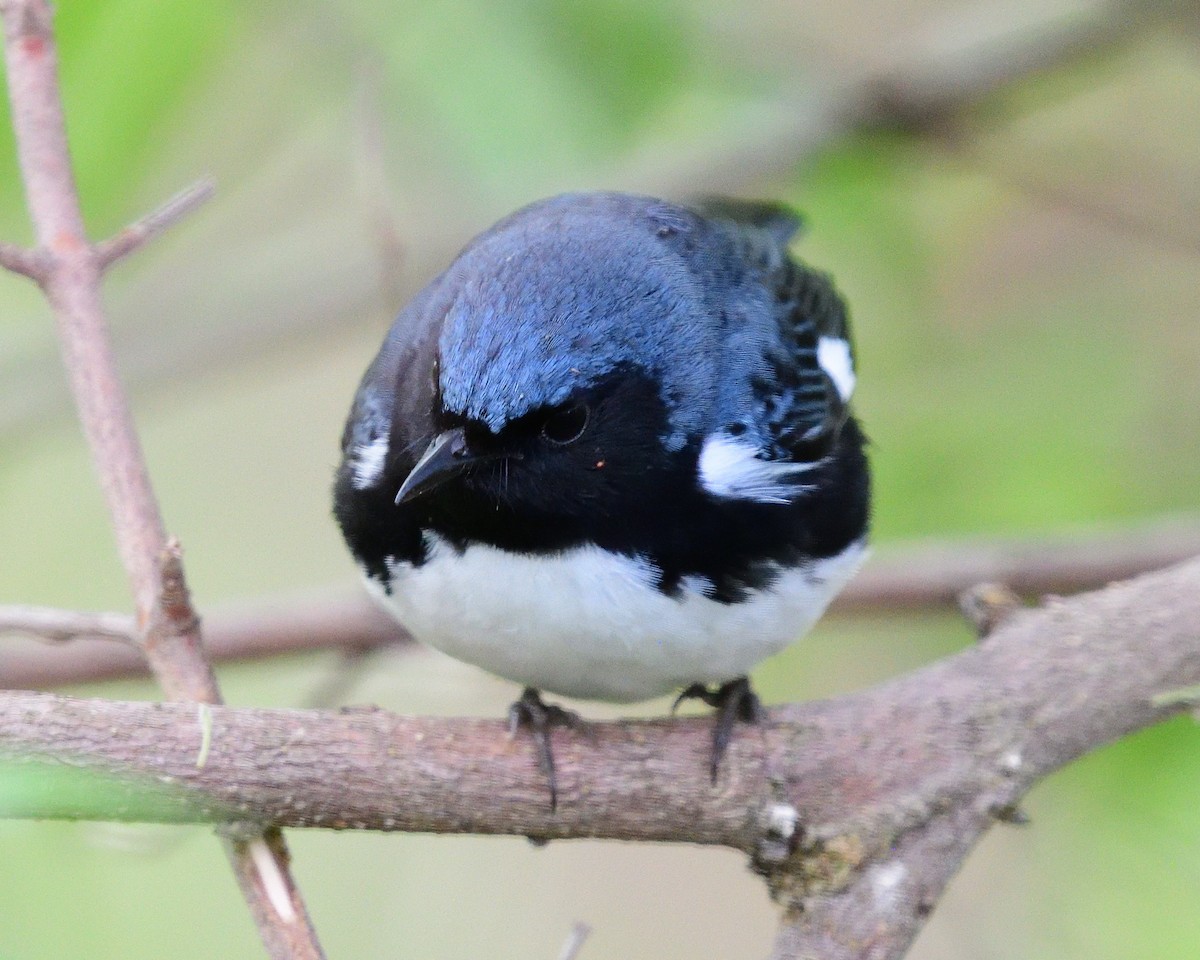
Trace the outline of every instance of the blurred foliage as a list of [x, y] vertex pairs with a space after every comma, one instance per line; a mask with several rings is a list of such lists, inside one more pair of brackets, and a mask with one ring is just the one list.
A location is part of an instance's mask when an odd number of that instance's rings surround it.
[[187, 821], [186, 798], [165, 783], [132, 780], [115, 774], [108, 775], [66, 764], [29, 758], [16, 759], [0, 756], [0, 818], [19, 818], [39, 814], [48, 817], [69, 819], [110, 818], [136, 823], [140, 821]]
[[[60, 72], [76, 177], [87, 221], [98, 234], [118, 230], [129, 213], [123, 202], [129, 185], [141, 177], [153, 156], [157, 141], [178, 119], [188, 97], [231, 49], [238, 34], [229, 28], [237, 21], [238, 4], [232, 0], [218, 0], [198, 6], [178, 2], [148, 3], [143, 0], [112, 0], [103, 4], [60, 3], [55, 23], [60, 59]], [[0, 123], [5, 150], [0, 151], [0, 218], [8, 237], [30, 235], [27, 219], [22, 216], [7, 97], [0, 105]]]
[[[217, 202], [115, 274], [107, 294], [167, 521], [186, 546], [192, 585], [201, 604], [348, 577], [351, 569], [328, 518], [328, 487], [345, 405], [396, 303], [382, 303], [362, 133], [355, 103], [380, 119], [391, 212], [404, 245], [403, 286], [413, 290], [471, 234], [518, 204], [565, 188], [650, 188], [649, 168], [704, 189], [706, 156], [802, 103], [838, 60], [870, 62], [914, 26], [961, 5], [945, 0], [808, 4], [606, 0], [179, 2], [58, 3], [58, 27], [72, 146], [89, 225], [107, 234], [203, 171], [219, 178]], [[1197, 210], [1200, 75], [1192, 45], [1158, 33], [1128, 49], [1029, 81], [995, 99], [966, 131], [974, 152], [891, 133], [850, 138], [745, 190], [794, 202], [810, 223], [797, 253], [835, 276], [853, 306], [860, 359], [859, 409], [874, 443], [877, 539], [1081, 527], [1195, 508], [1200, 456], [1200, 346], [1198, 254], [1167, 227]], [[298, 873], [332, 957], [554, 956], [573, 918], [596, 927], [586, 958], [764, 955], [774, 913], [738, 856], [718, 851], [558, 843], [540, 852], [517, 840], [294, 834]], [[1097, 753], [1034, 792], [1031, 828], [997, 832], [968, 864], [912, 955], [916, 958], [1190, 958], [1200, 949], [1194, 901], [1200, 893], [1200, 825], [1192, 794], [1200, 773], [1195, 726], [1183, 720]], [[202, 831], [0, 821], [0, 860], [23, 865], [0, 878], [0, 957], [258, 957], [259, 946], [216, 843]], [[42, 303], [27, 283], [0, 276], [0, 368], [45, 392], [44, 410], [0, 431], [0, 598], [81, 607], [125, 607], [126, 592], [77, 428], [53, 406], [62, 393]], [[828, 623], [758, 672], [767, 700], [825, 696], [880, 680], [969, 643], [967, 629], [949, 616]], [[469, 668], [432, 655], [382, 659], [355, 698], [400, 710], [500, 714], [513, 691]], [[333, 664], [321, 655], [222, 671], [231, 702], [297, 705]], [[4, 105], [0, 106], [0, 236], [28, 240]], [[1104, 211], [1132, 197], [1138, 210], [1164, 211], [1162, 232], [1133, 229]], [[153, 698], [151, 686], [126, 683], [78, 693]], [[29, 786], [0, 768], [0, 797]], [[144, 373], [165, 355], [184, 358], [158, 377]], [[64, 803], [92, 787], [63, 784]]]

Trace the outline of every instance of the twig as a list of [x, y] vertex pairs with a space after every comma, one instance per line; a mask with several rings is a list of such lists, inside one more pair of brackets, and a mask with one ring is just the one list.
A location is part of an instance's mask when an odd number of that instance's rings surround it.
[[[195, 206], [205, 191], [192, 190], [114, 240], [105, 251], [93, 246], [86, 236], [67, 145], [51, 10], [46, 0], [1, 0], [5, 37], [5, 60], [19, 164], [43, 273], [38, 279], [52, 307], [73, 396], [114, 529], [118, 549], [134, 597], [139, 638], [147, 660], [168, 697], [212, 704], [221, 702], [215, 678], [202, 649], [198, 619], [189, 601], [178, 544], [167, 537], [123, 389], [118, 378], [100, 292], [104, 268]], [[288, 881], [293, 900], [290, 920], [273, 907], [264, 872], [256, 868], [246, 847], [230, 843], [226, 848], [265, 944], [275, 958], [320, 958], [322, 954], [298, 894]], [[281, 841], [272, 846], [277, 871], [287, 877], [287, 856]]]
[[[144, 625], [154, 619], [161, 588], [160, 557], [166, 545], [166, 538], [125, 397], [115, 371], [100, 294], [101, 268], [85, 234], [70, 163], [58, 85], [56, 56], [49, 6], [42, 0], [5, 0], [6, 58], [14, 129], [28, 206], [47, 271], [41, 281], [55, 314], [64, 361], [79, 413], [115, 529], [119, 550], [133, 590], [139, 622]], [[212, 676], [190, 677], [173, 695], [191, 695], [195, 699], [212, 699]], [[169, 677], [167, 683], [180, 687], [179, 677]]]
[[[205, 650], [214, 662], [255, 660], [299, 652], [328, 649], [351, 651], [404, 647], [412, 642], [405, 631], [355, 589], [302, 597], [290, 594], [258, 601], [253, 605], [215, 611], [205, 618]], [[78, 637], [73, 645], [52, 647], [14, 642], [0, 645], [0, 688], [42, 689], [63, 684], [144, 676], [149, 672], [144, 660], [134, 648], [114, 646], [111, 641]], [[63, 616], [73, 616], [69, 611], [54, 611]]]
[[317, 681], [299, 704], [313, 708], [329, 708], [338, 706], [348, 701], [354, 689], [376, 664], [375, 655], [380, 649], [380, 646], [349, 646], [341, 648], [339, 657]]
[[65, 642], [82, 638], [116, 640], [136, 645], [138, 638], [134, 619], [128, 615], [113, 613], [89, 613], [26, 605], [0, 605], [0, 634], [9, 633], [21, 634], [49, 642]]
[[576, 960], [584, 944], [591, 933], [590, 926], [582, 922], [575, 922], [569, 932], [560, 952], [558, 960]]
[[245, 818], [292, 827], [525, 835], [542, 839], [586, 837], [725, 845], [747, 853], [786, 912], [775, 957], [832, 960], [893, 960], [902, 956], [970, 849], [1042, 778], [1096, 747], [1190, 708], [1189, 696], [1158, 697], [1200, 684], [1200, 559], [1123, 584], [1019, 613], [996, 628], [987, 642], [869, 690], [834, 699], [774, 708], [760, 730], [734, 739], [715, 789], [707, 774], [711, 729], [708, 718], [589, 724], [588, 733], [555, 732], [560, 799], [553, 813], [529, 742], [508, 739], [504, 721], [395, 716], [381, 710], [303, 711], [212, 708], [207, 760], [195, 762], [202, 739], [193, 705], [84, 701], [22, 692], [0, 699], [0, 757], [18, 757], [23, 777], [34, 778], [81, 767], [104, 775], [105, 791], [23, 790], [0, 815], [59, 818], [120, 818], [202, 823]]
[[370, 66], [361, 73], [355, 113], [355, 140], [361, 190], [371, 238], [378, 260], [380, 304], [385, 313], [395, 312], [403, 298], [403, 267], [405, 263], [405, 245], [396, 214], [389, 177], [385, 143], [385, 127], [381, 85], [381, 70]]
[[185, 189], [142, 218], [127, 226], [114, 236], [97, 244], [95, 250], [95, 255], [102, 270], [135, 251], [171, 226], [177, 223], [211, 198], [215, 189], [214, 181], [206, 178]]
[[45, 264], [36, 252], [10, 243], [0, 243], [0, 267], [39, 282], [45, 271]]

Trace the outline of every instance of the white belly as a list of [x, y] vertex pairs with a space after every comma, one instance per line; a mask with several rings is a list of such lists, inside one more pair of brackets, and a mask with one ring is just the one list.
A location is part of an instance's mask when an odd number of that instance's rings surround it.
[[521, 684], [565, 696], [620, 702], [645, 701], [695, 682], [716, 683], [736, 678], [806, 633], [861, 564], [866, 549], [860, 540], [838, 556], [782, 572], [771, 588], [757, 592], [744, 602], [726, 604], [704, 597], [696, 583], [672, 597], [658, 591], [650, 564], [587, 545], [554, 555], [516, 554], [477, 544], [460, 553], [436, 537], [430, 537], [428, 560], [419, 568], [407, 563], [391, 563], [392, 593], [386, 596], [375, 579], [366, 581], [381, 602], [416, 638], [454, 657]]

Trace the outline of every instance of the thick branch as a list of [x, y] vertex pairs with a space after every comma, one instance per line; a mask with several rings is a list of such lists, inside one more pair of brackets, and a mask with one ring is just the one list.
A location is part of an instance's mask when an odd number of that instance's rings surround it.
[[[503, 721], [400, 717], [378, 710], [317, 711], [206, 709], [183, 705], [80, 701], [39, 694], [15, 694], [0, 702], [0, 753], [49, 764], [25, 767], [30, 777], [68, 766], [120, 774], [110, 792], [3, 811], [4, 815], [214, 821], [229, 817], [284, 826], [521, 834], [543, 838], [596, 837], [728, 845], [752, 855], [791, 915], [777, 956], [899, 958], [965, 855], [994, 818], [1013, 808], [1034, 782], [1088, 751], [1187, 707], [1155, 696], [1200, 682], [1200, 559], [1100, 591], [1016, 614], [978, 646], [874, 689], [839, 699], [778, 708], [762, 728], [739, 731], [716, 789], [707, 781], [708, 719], [595, 724], [588, 735], [555, 732], [561, 797], [553, 814], [528, 739], [509, 739]], [[161, 793], [156, 809], [145, 812], [145, 797]]]

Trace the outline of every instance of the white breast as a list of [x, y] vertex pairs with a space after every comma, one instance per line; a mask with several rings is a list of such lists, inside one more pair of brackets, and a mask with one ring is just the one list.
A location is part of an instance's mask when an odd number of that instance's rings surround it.
[[566, 696], [620, 702], [645, 700], [697, 682], [714, 683], [734, 679], [807, 632], [862, 562], [866, 549], [860, 540], [838, 556], [782, 572], [772, 586], [739, 603], [725, 604], [702, 596], [703, 583], [687, 579], [678, 597], [664, 595], [656, 587], [650, 564], [588, 545], [553, 555], [513, 554], [487, 545], [473, 545], [460, 553], [436, 536], [426, 538], [430, 556], [422, 566], [391, 562], [392, 593], [385, 596], [377, 580], [366, 580], [381, 602], [420, 640], [448, 654], [523, 685]]

